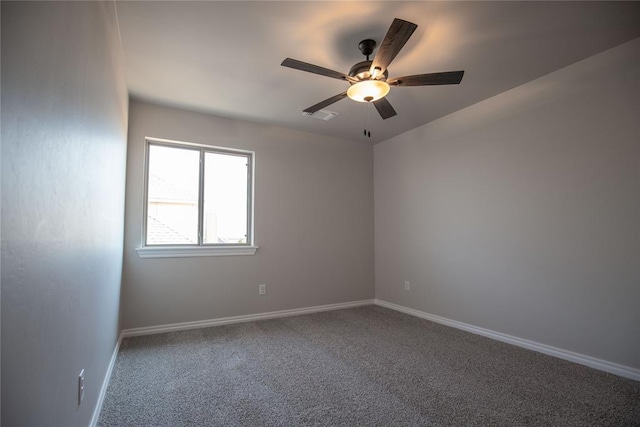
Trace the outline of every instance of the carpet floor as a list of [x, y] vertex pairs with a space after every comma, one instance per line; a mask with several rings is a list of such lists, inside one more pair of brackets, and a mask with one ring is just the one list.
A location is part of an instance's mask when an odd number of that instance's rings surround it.
[[123, 339], [97, 425], [104, 426], [440, 426], [456, 425], [625, 426], [640, 425], [640, 383], [569, 362], [376, 306], [366, 306], [351, 309]]

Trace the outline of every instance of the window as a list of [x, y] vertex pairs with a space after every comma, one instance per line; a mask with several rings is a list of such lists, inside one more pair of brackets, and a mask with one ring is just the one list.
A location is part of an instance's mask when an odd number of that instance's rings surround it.
[[219, 255], [253, 255], [257, 249], [253, 244], [252, 226], [253, 176], [253, 153], [244, 151], [164, 140], [146, 139], [145, 191], [142, 246], [136, 250], [141, 257], [210, 256]]

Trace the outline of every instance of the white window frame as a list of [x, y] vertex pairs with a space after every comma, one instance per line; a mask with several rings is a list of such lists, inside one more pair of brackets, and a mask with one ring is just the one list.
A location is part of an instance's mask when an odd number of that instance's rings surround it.
[[[145, 141], [144, 160], [144, 185], [142, 213], [142, 224], [141, 245], [136, 250], [140, 258], [161, 258], [245, 255], [254, 255], [258, 247], [254, 243], [254, 183], [255, 153], [251, 151], [179, 141], [146, 137]], [[200, 159], [198, 209], [198, 243], [191, 245], [146, 245], [147, 229], [147, 220], [149, 173], [149, 147], [152, 145], [188, 149], [200, 152]], [[218, 243], [203, 243], [202, 233], [203, 229], [204, 189], [204, 156], [206, 152], [236, 155], [246, 157], [248, 162], [247, 185], [247, 243], [222, 244]]]

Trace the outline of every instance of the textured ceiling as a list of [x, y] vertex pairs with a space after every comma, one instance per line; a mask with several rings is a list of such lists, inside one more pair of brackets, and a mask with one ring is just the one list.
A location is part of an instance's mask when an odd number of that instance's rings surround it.
[[[117, 1], [116, 5], [125, 60], [127, 83], [132, 97], [176, 107], [348, 139], [380, 142], [634, 38], [640, 37], [640, 2], [289, 2], [275, 1], [243, 2], [157, 2]], [[356, 47], [361, 39], [372, 38], [380, 43], [394, 17], [414, 22], [419, 27], [389, 68], [389, 77], [465, 69], [465, 75], [460, 86], [394, 87], [387, 97], [399, 115], [382, 121], [373, 107], [345, 99], [325, 108], [340, 114], [330, 122], [304, 117], [301, 110], [347, 89], [346, 82], [279, 66], [283, 59], [289, 57], [346, 73], [353, 64], [365, 59]], [[363, 136], [365, 124], [372, 134], [370, 139]]]

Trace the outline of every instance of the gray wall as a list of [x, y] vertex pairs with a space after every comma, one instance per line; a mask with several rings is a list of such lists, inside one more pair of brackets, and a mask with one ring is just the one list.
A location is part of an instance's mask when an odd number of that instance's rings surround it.
[[[375, 146], [374, 152], [375, 198], [375, 263], [376, 297], [422, 311], [640, 369], [640, 46], [640, 38], [600, 54]], [[411, 281], [412, 291], [403, 291], [404, 280]]]
[[[7, 426], [85, 426], [89, 424], [106, 371], [117, 340], [122, 256], [126, 159], [127, 97], [113, 3], [82, 2], [78, 3], [13, 3], [2, 1], [2, 222], [1, 326], [2, 331], [2, 425]], [[86, 371], [85, 402], [77, 406], [77, 377], [83, 367]]]
[[[371, 145], [157, 106], [133, 101], [130, 108], [122, 311], [124, 328], [151, 326], [353, 301], [373, 298], [373, 151]], [[140, 259], [135, 250], [141, 243], [143, 192], [144, 136], [255, 150], [255, 241], [260, 248], [254, 256], [239, 256], [184, 258]], [[267, 296], [258, 296], [258, 283], [267, 283]]]

